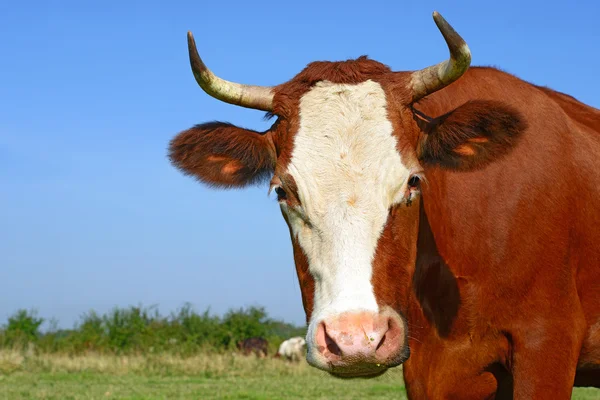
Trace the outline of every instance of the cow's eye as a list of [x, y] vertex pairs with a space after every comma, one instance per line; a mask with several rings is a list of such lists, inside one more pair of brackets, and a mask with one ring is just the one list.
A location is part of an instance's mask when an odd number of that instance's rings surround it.
[[278, 186], [279, 187], [275, 187], [275, 193], [276, 191], [278, 201], [284, 201], [287, 199], [287, 195], [284, 189]]
[[415, 189], [419, 189], [420, 185], [420, 179], [418, 176], [414, 175], [412, 176], [411, 176], [408, 182], [409, 189], [410, 188]]

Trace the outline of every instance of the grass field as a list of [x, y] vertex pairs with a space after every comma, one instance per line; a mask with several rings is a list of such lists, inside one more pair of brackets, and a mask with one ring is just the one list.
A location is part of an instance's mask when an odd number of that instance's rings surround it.
[[[236, 354], [222, 355], [204, 355], [183, 359], [167, 355], [122, 357], [93, 355], [72, 357], [60, 355], [37, 355], [25, 356], [16, 352], [0, 352], [0, 399], [16, 400], [23, 399], [162, 399], [405, 399], [406, 397], [400, 369], [393, 370], [380, 377], [369, 380], [337, 380], [310, 367], [305, 363], [291, 364], [281, 360], [244, 357]], [[574, 391], [573, 399], [600, 399], [600, 390], [579, 388]]]

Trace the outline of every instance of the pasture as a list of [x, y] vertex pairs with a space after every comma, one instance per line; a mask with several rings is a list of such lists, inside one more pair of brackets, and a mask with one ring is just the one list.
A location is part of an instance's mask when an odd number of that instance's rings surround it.
[[[131, 399], [350, 399], [406, 399], [401, 369], [390, 371], [382, 376], [371, 380], [338, 380], [308, 366], [305, 361], [295, 364], [272, 358], [245, 357], [236, 353], [206, 353], [184, 358], [166, 354], [139, 356], [124, 356], [91, 354], [74, 356], [55, 354], [29, 354], [15, 351], [3, 350], [0, 354], [0, 399]], [[579, 388], [573, 391], [573, 399], [600, 399], [600, 390]]]

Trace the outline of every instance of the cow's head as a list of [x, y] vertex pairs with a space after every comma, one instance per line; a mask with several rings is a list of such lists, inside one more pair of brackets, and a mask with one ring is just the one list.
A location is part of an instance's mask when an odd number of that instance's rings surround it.
[[192, 69], [199, 84], [210, 95], [225, 102], [266, 111], [278, 118], [268, 131], [261, 133], [220, 122], [199, 125], [181, 133], [171, 142], [170, 157], [173, 163], [184, 172], [211, 186], [232, 188], [270, 180], [270, 189], [276, 192], [283, 216], [289, 226], [303, 303], [309, 325], [307, 340], [308, 363], [339, 376], [373, 376], [401, 363], [410, 355], [407, 340], [408, 325], [404, 318], [415, 259], [419, 212], [420, 181], [428, 164], [465, 171], [485, 165], [497, 155], [505, 153], [522, 126], [518, 114], [503, 105], [484, 101], [471, 101], [447, 114], [428, 121], [418, 118], [412, 106], [415, 102], [457, 80], [470, 66], [470, 52], [464, 41], [439, 14], [434, 13], [434, 19], [449, 47], [451, 59], [417, 72], [392, 72], [387, 66], [363, 57], [348, 62], [313, 62], [290, 81], [275, 87], [257, 87], [228, 82], [214, 75], [199, 58], [191, 33], [188, 38]]

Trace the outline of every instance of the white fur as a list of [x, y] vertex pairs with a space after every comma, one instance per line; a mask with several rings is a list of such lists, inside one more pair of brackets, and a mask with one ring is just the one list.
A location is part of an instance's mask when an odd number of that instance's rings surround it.
[[290, 360], [297, 361], [301, 360], [305, 357], [306, 349], [305, 351], [306, 342], [304, 338], [300, 337], [294, 337], [283, 341], [279, 347], [278, 354], [282, 357]]
[[371, 282], [372, 264], [377, 243], [385, 224], [390, 206], [403, 200], [410, 171], [402, 162], [387, 111], [385, 93], [379, 84], [370, 80], [359, 84], [350, 85], [321, 82], [303, 96], [300, 102], [300, 126], [295, 138], [294, 148], [287, 172], [292, 175], [296, 182], [302, 207], [290, 208], [282, 202], [282, 209], [287, 214], [292, 230], [308, 259], [310, 271], [315, 281], [314, 307], [309, 330], [314, 330], [318, 321], [349, 311], [379, 311]]

